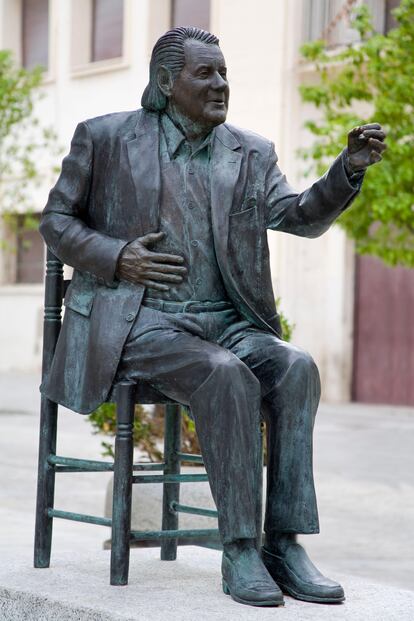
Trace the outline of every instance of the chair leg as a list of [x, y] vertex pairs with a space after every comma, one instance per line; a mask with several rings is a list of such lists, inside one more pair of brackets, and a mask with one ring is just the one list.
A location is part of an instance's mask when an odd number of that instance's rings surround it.
[[[181, 446], [181, 410], [180, 406], [173, 404], [166, 405], [165, 424], [164, 451], [164, 461], [166, 465], [164, 469], [164, 474], [180, 474], [180, 460], [177, 454], [180, 450]], [[174, 530], [178, 529], [179, 518], [177, 513], [170, 505], [174, 502], [179, 502], [180, 483], [167, 484], [163, 483], [163, 490], [162, 530]], [[171, 539], [163, 539], [161, 542], [161, 560], [175, 560], [177, 555], [177, 538]]]
[[111, 569], [110, 584], [117, 586], [128, 584], [130, 548], [132, 488], [133, 464], [133, 431], [135, 400], [135, 384], [126, 382], [118, 385], [116, 398], [117, 410], [117, 428], [115, 444], [115, 452], [112, 521]]
[[41, 401], [38, 474], [36, 509], [35, 540], [34, 547], [34, 567], [39, 568], [45, 568], [49, 567], [50, 563], [52, 536], [53, 518], [48, 516], [48, 509], [54, 507], [55, 469], [48, 462], [48, 455], [56, 453], [57, 416], [58, 408], [57, 404], [42, 396]]
[[258, 433], [257, 446], [257, 461], [256, 466], [257, 470], [255, 479], [256, 481], [256, 530], [257, 534], [256, 539], [256, 548], [260, 554], [262, 543], [262, 530], [263, 508], [263, 432], [262, 425], [259, 425], [257, 433]]

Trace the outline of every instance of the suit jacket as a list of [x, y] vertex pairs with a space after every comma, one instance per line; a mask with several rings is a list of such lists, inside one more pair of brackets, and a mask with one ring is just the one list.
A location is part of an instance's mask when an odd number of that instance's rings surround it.
[[[124, 246], [135, 238], [158, 230], [160, 182], [159, 145], [159, 114], [144, 110], [106, 115], [78, 124], [68, 153], [63, 162], [60, 177], [51, 192], [41, 220], [40, 231], [53, 253], [66, 264], [74, 267], [74, 274], [65, 299], [66, 309], [63, 324], [50, 371], [40, 389], [48, 398], [81, 413], [88, 413], [107, 399], [125, 343], [144, 294], [144, 286], [118, 281], [115, 276], [117, 261]], [[242, 316], [260, 328], [280, 336], [281, 331], [272, 288], [266, 228], [308, 237], [317, 237], [327, 230], [336, 217], [348, 206], [360, 188], [348, 181], [342, 153], [324, 176], [303, 193], [297, 193], [292, 189], [278, 167], [273, 143], [256, 134], [223, 123], [215, 129], [211, 158], [211, 203], [213, 232], [216, 255], [229, 298]]]

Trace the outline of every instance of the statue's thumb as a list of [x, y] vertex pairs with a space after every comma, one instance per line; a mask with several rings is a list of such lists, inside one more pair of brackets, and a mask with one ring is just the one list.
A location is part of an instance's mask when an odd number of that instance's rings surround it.
[[145, 246], [151, 245], [152, 244], [160, 240], [164, 236], [164, 232], [159, 232], [155, 233], [150, 233], [140, 238], [140, 242]]

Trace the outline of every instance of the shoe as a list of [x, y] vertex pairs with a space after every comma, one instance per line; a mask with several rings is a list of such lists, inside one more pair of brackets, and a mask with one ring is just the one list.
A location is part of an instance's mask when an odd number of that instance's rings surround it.
[[262, 558], [265, 566], [274, 580], [279, 585], [283, 592], [297, 599], [309, 602], [322, 603], [339, 603], [345, 600], [344, 590], [341, 585], [323, 576], [310, 560], [303, 547], [293, 541], [282, 551], [275, 553], [262, 548]]
[[284, 604], [282, 592], [272, 579], [269, 573], [266, 569], [257, 550], [253, 547], [247, 547], [240, 546], [235, 555], [234, 552], [231, 556], [224, 551], [222, 560], [223, 592], [231, 596], [234, 601], [247, 605], [256, 606], [279, 606]]

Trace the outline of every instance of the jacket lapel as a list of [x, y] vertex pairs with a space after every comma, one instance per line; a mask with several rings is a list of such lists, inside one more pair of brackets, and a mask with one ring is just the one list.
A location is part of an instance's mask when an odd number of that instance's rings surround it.
[[138, 115], [138, 119], [135, 129], [135, 138], [127, 142], [127, 150], [131, 173], [135, 188], [137, 204], [140, 216], [142, 234], [157, 231], [159, 222], [159, 201], [161, 184], [159, 156], [159, 118], [157, 113], [153, 113], [142, 110]]
[[229, 215], [232, 205], [235, 188], [239, 175], [242, 158], [241, 145], [235, 137], [224, 124], [216, 127], [211, 160], [212, 164], [211, 173], [211, 203], [212, 221], [214, 240], [217, 257], [220, 264], [220, 258], [225, 258], [226, 254], [229, 228]]
[[[218, 264], [230, 297], [238, 310], [253, 323], [268, 331], [278, 334], [275, 329], [266, 322], [255, 307], [254, 300], [243, 294], [237, 281], [233, 276], [232, 267], [235, 258], [228, 255], [228, 244], [230, 220], [229, 216], [233, 202], [235, 190], [239, 177], [241, 164], [243, 156], [240, 143], [224, 124], [216, 127], [212, 156], [211, 185], [211, 208], [214, 242]], [[240, 257], [236, 258], [240, 261]]]

